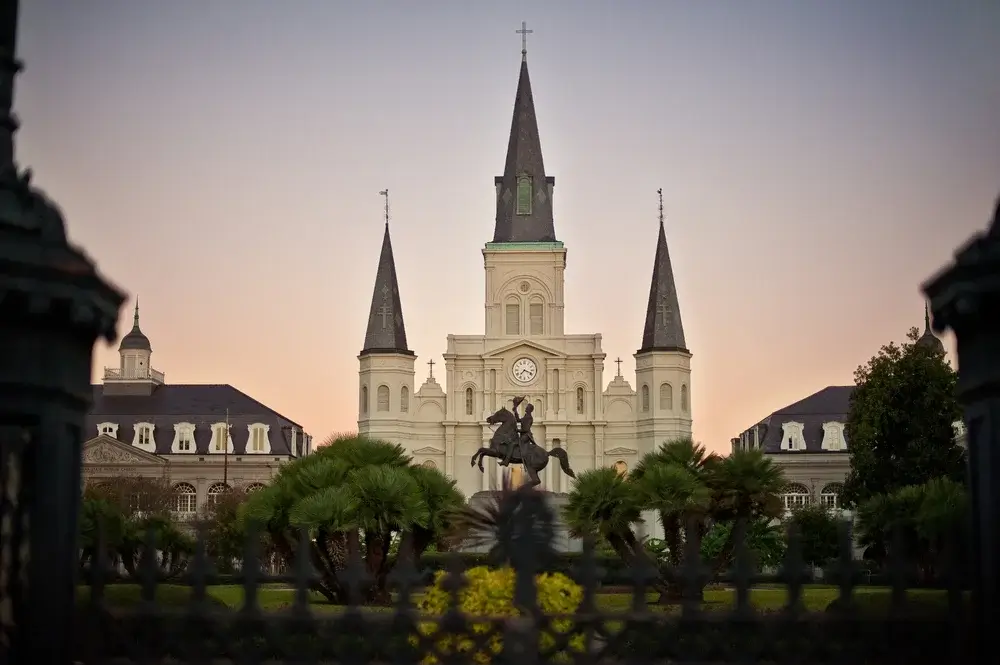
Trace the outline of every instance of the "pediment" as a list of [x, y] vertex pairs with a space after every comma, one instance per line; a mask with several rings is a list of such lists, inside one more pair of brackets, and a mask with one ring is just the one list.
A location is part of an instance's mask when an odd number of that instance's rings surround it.
[[420, 448], [413, 451], [414, 454], [433, 455], [443, 454], [445, 452], [443, 450], [429, 446], [424, 447]]
[[620, 446], [609, 449], [604, 450], [605, 455], [637, 455], [637, 450], [621, 446]]
[[84, 464], [99, 465], [127, 465], [144, 464], [166, 465], [167, 461], [163, 458], [123, 443], [107, 435], [102, 434], [84, 444], [82, 456]]
[[503, 356], [516, 349], [530, 349], [541, 353], [549, 357], [562, 358], [566, 358], [567, 354], [537, 342], [526, 340], [519, 340], [503, 346], [484, 354], [484, 358], [498, 357]]

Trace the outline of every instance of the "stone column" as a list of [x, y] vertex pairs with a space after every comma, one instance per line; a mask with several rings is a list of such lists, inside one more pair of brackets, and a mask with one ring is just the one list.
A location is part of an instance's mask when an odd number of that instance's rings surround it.
[[972, 552], [973, 566], [971, 585], [976, 647], [982, 654], [994, 644], [993, 632], [1000, 617], [1000, 199], [998, 199], [992, 223], [987, 233], [978, 233], [963, 247], [956, 252], [955, 262], [922, 286], [933, 310], [933, 327], [938, 332], [952, 329], [956, 336], [959, 364], [958, 397], [963, 406], [967, 438], [969, 470], [969, 488], [972, 506], [973, 530]]

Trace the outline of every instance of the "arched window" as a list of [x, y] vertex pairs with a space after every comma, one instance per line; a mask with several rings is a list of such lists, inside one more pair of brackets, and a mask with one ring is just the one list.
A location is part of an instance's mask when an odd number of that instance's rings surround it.
[[209, 487], [207, 493], [207, 497], [209, 505], [213, 505], [217, 503], [221, 496], [225, 494], [229, 491], [229, 487], [224, 483], [215, 483]]
[[668, 383], [661, 384], [659, 392], [660, 410], [673, 411], [673, 395], [672, 386]]
[[389, 388], [385, 385], [380, 385], [377, 390], [377, 412], [389, 412], [389, 405], [390, 395]]
[[265, 485], [261, 483], [249, 483], [244, 489], [244, 493], [249, 494], [259, 491], [265, 488]]
[[544, 304], [540, 301], [536, 300], [529, 303], [529, 327], [531, 335], [540, 335], [544, 334]]
[[197, 498], [196, 489], [188, 483], [179, 483], [174, 486], [175, 500], [175, 512], [183, 514], [190, 514], [196, 512], [197, 504]]
[[624, 477], [628, 474], [628, 464], [623, 460], [617, 460], [613, 466], [613, 467], [620, 477]]
[[585, 392], [583, 387], [577, 387], [576, 392], [576, 412], [579, 414], [585, 414]]
[[649, 412], [649, 390], [648, 385], [644, 384], [641, 388], [641, 411], [645, 412]]
[[520, 335], [520, 303], [516, 300], [510, 300], [506, 303], [505, 310], [505, 330], [507, 335]]
[[821, 489], [820, 502], [823, 507], [834, 511], [840, 507], [839, 498], [842, 491], [842, 483], [829, 483]]
[[431, 469], [436, 469], [437, 467], [436, 463], [432, 460], [428, 459], [429, 460], [425, 460], [422, 464], [423, 467]]
[[402, 386], [400, 394], [400, 411], [403, 413], [407, 413], [409, 404], [409, 391], [407, 386]]
[[466, 415], [473, 415], [474, 409], [474, 396], [473, 389], [470, 387], [465, 390], [465, 409]]
[[517, 178], [516, 201], [516, 215], [530, 215], [532, 210], [532, 178], [528, 175], [521, 175]]
[[682, 412], [687, 413], [689, 409], [689, 402], [688, 389], [687, 385], [682, 384], [681, 389], [681, 408]]
[[787, 485], [783, 494], [782, 498], [786, 512], [791, 512], [809, 505], [810, 501], [810, 493], [808, 488], [803, 485], [796, 483], [792, 483]]
[[369, 407], [368, 390], [367, 386], [363, 386], [361, 392], [361, 410], [360, 408], [362, 414], [367, 414]]

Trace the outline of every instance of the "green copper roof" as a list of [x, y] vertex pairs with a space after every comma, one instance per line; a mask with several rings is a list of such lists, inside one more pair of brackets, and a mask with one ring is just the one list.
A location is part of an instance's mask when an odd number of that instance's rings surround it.
[[488, 242], [485, 247], [487, 250], [496, 251], [547, 251], [557, 249], [564, 249], [564, 244], [560, 241], [552, 242]]

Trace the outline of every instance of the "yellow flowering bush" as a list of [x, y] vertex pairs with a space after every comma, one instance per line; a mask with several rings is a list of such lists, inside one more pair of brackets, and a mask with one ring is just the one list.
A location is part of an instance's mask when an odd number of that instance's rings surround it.
[[[459, 609], [471, 619], [515, 617], [521, 613], [513, 604], [515, 575], [511, 568], [493, 569], [482, 566], [469, 569], [465, 575], [466, 583], [459, 593]], [[438, 638], [433, 637], [443, 630], [436, 621], [423, 621], [417, 626], [421, 635], [432, 640], [438, 652], [443, 655], [463, 654], [471, 656], [474, 662], [485, 665], [501, 653], [503, 646], [502, 634], [491, 634], [481, 646], [469, 636], [442, 634]], [[576, 611], [583, 597], [583, 589], [562, 573], [544, 573], [536, 576], [538, 604], [543, 613], [550, 616], [571, 614]], [[566, 634], [574, 630], [574, 620], [565, 618], [550, 621], [547, 627], [540, 631], [539, 644], [542, 651], [548, 653], [557, 647], [556, 635], [560, 635], [559, 644], [567, 643], [555, 653], [556, 660], [567, 659], [568, 654], [584, 651], [584, 634], [579, 630], [566, 642]], [[433, 583], [417, 605], [422, 614], [440, 616], [447, 611], [451, 602], [451, 595], [445, 582], [447, 573], [438, 572]], [[472, 634], [485, 635], [495, 630], [491, 623], [469, 622]], [[435, 654], [426, 654], [422, 665], [434, 665], [440, 661]]]

